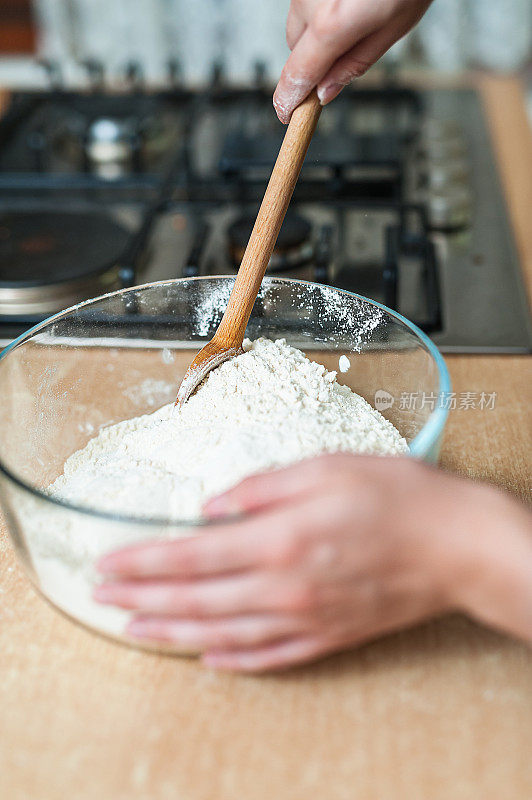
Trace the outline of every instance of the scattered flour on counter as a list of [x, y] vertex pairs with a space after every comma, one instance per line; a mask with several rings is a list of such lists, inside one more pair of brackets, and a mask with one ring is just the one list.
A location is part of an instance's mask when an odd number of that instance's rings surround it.
[[[354, 392], [336, 382], [336, 373], [306, 358], [304, 354], [281, 340], [245, 342], [245, 352], [214, 370], [184, 406], [165, 405], [154, 413], [125, 421], [106, 428], [65, 462], [63, 474], [47, 489], [50, 496], [81, 506], [129, 516], [164, 519], [198, 520], [205, 500], [231, 487], [250, 474], [282, 466], [325, 452], [404, 454], [409, 448], [394, 426]], [[45, 590], [68, 612], [104, 630], [119, 632], [128, 616], [123, 611], [99, 607], [89, 597], [95, 578], [93, 567], [96, 557], [130, 541], [180, 534], [178, 529], [169, 535], [167, 528], [141, 524], [134, 526], [77, 514], [74, 520], [60, 508], [52, 509], [50, 519], [42, 518], [42, 507], [39, 519], [32, 531], [29, 542], [33, 561], [46, 586]]]

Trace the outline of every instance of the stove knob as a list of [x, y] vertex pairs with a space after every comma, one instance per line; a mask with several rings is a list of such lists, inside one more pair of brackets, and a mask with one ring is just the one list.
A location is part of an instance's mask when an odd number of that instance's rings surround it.
[[473, 207], [471, 192], [461, 187], [449, 187], [437, 192], [431, 192], [428, 196], [429, 224], [432, 229], [439, 230], [453, 230], [468, 227], [472, 221]]

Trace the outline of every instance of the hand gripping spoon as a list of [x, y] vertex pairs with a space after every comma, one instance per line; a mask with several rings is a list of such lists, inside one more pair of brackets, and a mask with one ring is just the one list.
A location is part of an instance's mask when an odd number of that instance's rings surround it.
[[176, 404], [184, 403], [210, 371], [241, 352], [246, 327], [263, 278], [270, 259], [312, 137], [322, 109], [315, 90], [293, 113], [274, 167], [234, 284], [224, 315], [214, 336], [200, 351], [190, 365], [179, 387]]

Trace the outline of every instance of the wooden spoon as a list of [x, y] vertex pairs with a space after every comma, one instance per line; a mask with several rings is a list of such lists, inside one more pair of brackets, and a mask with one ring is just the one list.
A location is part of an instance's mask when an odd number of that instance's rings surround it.
[[214, 336], [200, 351], [190, 365], [179, 387], [176, 404], [185, 402], [209, 372], [220, 364], [241, 352], [245, 331], [254, 303], [271, 256], [312, 137], [321, 113], [321, 106], [315, 90], [293, 113], [274, 167], [234, 284], [224, 315]]

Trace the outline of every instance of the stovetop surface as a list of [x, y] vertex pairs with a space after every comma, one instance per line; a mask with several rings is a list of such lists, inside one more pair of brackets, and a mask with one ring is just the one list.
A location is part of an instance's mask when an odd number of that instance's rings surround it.
[[[311, 223], [308, 238], [277, 254], [271, 266], [286, 276], [322, 282], [360, 293], [393, 307], [426, 330], [438, 346], [446, 352], [528, 352], [532, 344], [528, 310], [518, 257], [479, 94], [470, 89], [417, 91], [393, 87], [383, 90], [347, 90], [322, 116], [289, 212]], [[67, 223], [67, 213], [104, 212], [127, 233], [128, 241], [113, 273], [114, 287], [184, 276], [234, 273], [238, 262], [227, 241], [231, 224], [255, 213], [283, 134], [271, 108], [271, 91], [261, 88], [242, 91], [214, 88], [202, 94], [180, 91], [117, 98], [63, 93], [18, 95], [0, 125], [0, 241], [12, 235], [8, 214], [55, 212]], [[9, 267], [0, 263], [0, 338], [6, 341], [55, 309], [49, 286], [46, 299], [13, 292], [13, 255]], [[98, 280], [58, 291], [58, 311], [66, 296], [76, 300], [102, 293]], [[21, 275], [24, 259], [36, 244], [30, 239], [21, 244]], [[109, 289], [109, 265], [101, 263]], [[87, 263], [86, 272], [92, 276], [96, 265]]]

